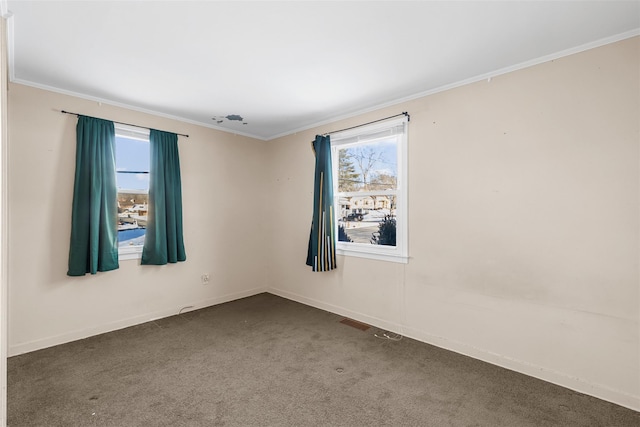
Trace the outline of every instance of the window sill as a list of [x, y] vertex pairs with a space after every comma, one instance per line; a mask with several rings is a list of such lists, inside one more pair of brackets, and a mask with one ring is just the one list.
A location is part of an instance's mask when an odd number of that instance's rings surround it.
[[408, 256], [387, 253], [376, 253], [345, 249], [341, 249], [337, 248], [335, 252], [339, 255], [348, 256], [371, 259], [390, 262], [400, 263], [407, 264], [409, 259]]
[[140, 259], [142, 256], [142, 252], [143, 246], [132, 246], [130, 247], [123, 247], [119, 248], [118, 257], [119, 255], [119, 260], [129, 260]]

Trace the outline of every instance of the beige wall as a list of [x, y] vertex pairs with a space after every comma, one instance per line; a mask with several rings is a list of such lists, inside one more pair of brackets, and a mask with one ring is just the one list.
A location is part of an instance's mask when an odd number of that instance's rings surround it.
[[[265, 290], [354, 318], [640, 410], [639, 293], [639, 41], [638, 37], [547, 63], [268, 142], [263, 142], [16, 84], [9, 86], [9, 353], [16, 354], [177, 313], [184, 306], [202, 307]], [[75, 279], [66, 276], [75, 147], [75, 117], [58, 113], [62, 109], [192, 135], [180, 139], [187, 262], [165, 266], [140, 266], [138, 261], [122, 261], [120, 270]], [[407, 265], [341, 257], [338, 271], [312, 274], [305, 264], [312, 201], [313, 157], [309, 143], [315, 134], [354, 125], [403, 111], [409, 111], [409, 247], [411, 259]], [[211, 272], [212, 284], [200, 285], [200, 274]]]
[[[9, 351], [11, 355], [178, 313], [181, 308], [192, 305], [197, 308], [261, 292], [266, 286], [266, 258], [258, 243], [265, 241], [264, 215], [256, 215], [255, 209], [266, 202], [265, 181], [257, 178], [266, 173], [264, 159], [267, 147], [263, 142], [201, 127], [20, 85], [12, 84], [9, 89], [9, 237]], [[75, 116], [59, 113], [62, 109], [99, 117], [188, 134], [189, 138], [179, 137], [179, 146], [182, 174], [184, 227], [187, 262], [166, 266], [139, 266], [139, 260], [120, 261], [120, 270], [81, 277], [66, 277], [75, 161]], [[211, 284], [202, 286], [200, 278], [203, 273], [211, 273]]]
[[[594, 395], [640, 410], [639, 295], [639, 196], [640, 38], [634, 38], [423, 98], [270, 142], [273, 232], [269, 279], [272, 292]], [[309, 144], [314, 135], [402, 112], [409, 111], [409, 263], [405, 265], [340, 256], [338, 271], [313, 274], [304, 264], [310, 221], [310, 212], [292, 212], [292, 199], [299, 206], [312, 206], [313, 156]]]

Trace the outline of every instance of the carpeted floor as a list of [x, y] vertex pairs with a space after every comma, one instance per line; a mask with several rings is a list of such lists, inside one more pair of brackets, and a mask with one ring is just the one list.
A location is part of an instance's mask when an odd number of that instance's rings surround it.
[[9, 427], [102, 426], [365, 426], [640, 426], [640, 413], [542, 381], [406, 338], [398, 341], [377, 338], [375, 327], [365, 331], [341, 322], [342, 317], [269, 294], [259, 295], [8, 359], [8, 423]]

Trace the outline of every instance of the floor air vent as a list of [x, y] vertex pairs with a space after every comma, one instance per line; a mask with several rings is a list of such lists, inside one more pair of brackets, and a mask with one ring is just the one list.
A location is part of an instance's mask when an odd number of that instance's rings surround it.
[[340, 323], [353, 327], [360, 330], [364, 331], [369, 330], [370, 326], [364, 323], [359, 322], [355, 320], [347, 318], [344, 318], [344, 319], [340, 321]]

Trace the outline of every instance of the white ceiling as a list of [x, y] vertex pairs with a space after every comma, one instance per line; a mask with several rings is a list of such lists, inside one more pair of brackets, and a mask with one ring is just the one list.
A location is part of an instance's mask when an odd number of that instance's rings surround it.
[[[10, 27], [10, 73], [13, 81], [155, 113], [260, 138], [269, 139], [382, 106], [518, 68], [571, 52], [640, 34], [640, 1], [473, 1], [463, 2], [411, 1], [289, 1], [283, 2], [261, 1], [11, 1], [3, 5], [12, 15]], [[213, 116], [241, 115], [246, 123], [225, 119], [218, 123]]]

